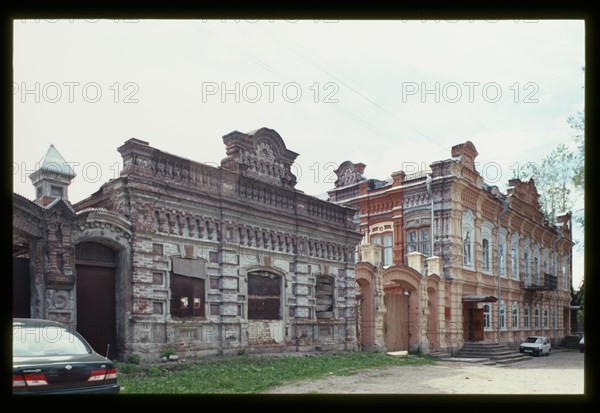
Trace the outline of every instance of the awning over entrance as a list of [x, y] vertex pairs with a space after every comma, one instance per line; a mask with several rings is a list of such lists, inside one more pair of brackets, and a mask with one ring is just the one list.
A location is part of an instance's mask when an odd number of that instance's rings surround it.
[[462, 299], [464, 303], [465, 302], [497, 302], [497, 298], [493, 296], [477, 295], [464, 295]]

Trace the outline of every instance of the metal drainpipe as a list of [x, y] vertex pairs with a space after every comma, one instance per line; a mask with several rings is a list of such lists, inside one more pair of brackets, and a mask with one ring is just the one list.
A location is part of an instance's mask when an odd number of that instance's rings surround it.
[[[500, 344], [500, 329], [501, 331], [500, 322], [500, 312], [501, 300], [501, 284], [500, 259], [498, 258], [498, 276], [497, 274], [498, 282], [497, 288], [498, 302], [498, 316], [497, 339], [497, 343]], [[498, 217], [497, 234], [497, 249], [498, 257], [500, 256], [500, 221], [503, 216], [507, 211], [509, 206], [509, 202], [507, 200], [503, 200], [503, 207]], [[506, 324], [506, 305], [505, 307], [505, 326]]]
[[[556, 306], [557, 297], [556, 299], [558, 284], [558, 276], [557, 279], [557, 285], [556, 289], [553, 294], [554, 302], [554, 318], [553, 339], [556, 344], [556, 332], [558, 328], [558, 312]], [[561, 240], [562, 236], [562, 232], [558, 231], [558, 236], [556, 240], [552, 241], [552, 249], [553, 255], [557, 262], [557, 254], [555, 250], [556, 244]], [[555, 274], [557, 265], [553, 265], [554, 270]], [[563, 328], [564, 330], [564, 325]]]
[[431, 210], [430, 233], [430, 241], [431, 245], [430, 250], [430, 257], [435, 255], [434, 252], [434, 203], [432, 185], [432, 177], [428, 174], [426, 181], [427, 190], [429, 194], [431, 203]]

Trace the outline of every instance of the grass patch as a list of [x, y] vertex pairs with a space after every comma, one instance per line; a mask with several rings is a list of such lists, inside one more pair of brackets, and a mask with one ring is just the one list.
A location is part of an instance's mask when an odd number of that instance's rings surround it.
[[352, 375], [358, 373], [359, 369], [404, 365], [433, 364], [433, 359], [422, 357], [399, 358], [376, 352], [357, 352], [353, 353], [333, 353], [318, 355], [296, 356], [247, 356], [224, 358], [200, 359], [192, 363], [156, 365], [136, 365], [124, 363], [117, 363], [119, 382], [122, 388], [121, 394], [138, 394], [142, 393], [163, 394], [171, 394], [242, 393], [257, 393], [272, 387], [292, 381], [323, 378], [329, 375]]

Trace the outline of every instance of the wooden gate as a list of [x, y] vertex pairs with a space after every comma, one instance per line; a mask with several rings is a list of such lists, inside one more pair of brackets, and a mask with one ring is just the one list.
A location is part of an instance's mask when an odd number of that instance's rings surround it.
[[387, 351], [395, 351], [408, 350], [408, 309], [409, 297], [401, 294], [387, 294], [383, 297], [386, 310], [384, 325], [384, 339]]
[[30, 262], [29, 258], [13, 257], [13, 317], [18, 318], [30, 318], [31, 314], [30, 306], [31, 300], [31, 289], [30, 266]]
[[116, 354], [116, 255], [114, 251], [100, 244], [88, 242], [77, 246], [76, 272], [77, 276], [76, 284], [77, 304], [77, 330], [99, 354], [106, 355], [109, 348], [108, 357], [114, 359]]

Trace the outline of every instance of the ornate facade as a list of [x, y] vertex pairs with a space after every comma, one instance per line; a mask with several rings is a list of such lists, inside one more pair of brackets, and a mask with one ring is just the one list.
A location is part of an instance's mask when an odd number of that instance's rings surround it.
[[336, 172], [339, 178], [335, 189], [329, 192], [331, 202], [355, 206], [358, 210], [363, 239], [359, 247], [356, 277], [361, 301], [361, 326], [359, 333], [363, 347], [385, 348], [389, 350], [446, 350], [455, 354], [466, 341], [498, 342], [514, 346], [528, 335], [547, 335], [556, 343], [570, 333], [571, 241], [570, 214], [558, 216], [554, 225], [545, 222], [538, 201], [538, 194], [533, 181], [510, 180], [506, 195], [496, 187], [485, 184], [475, 168], [476, 149], [470, 141], [453, 147], [450, 159], [431, 163], [430, 170], [411, 175], [396, 171], [388, 181], [368, 180], [361, 175], [366, 165], [344, 162]]
[[[131, 139], [118, 149], [124, 160], [120, 178], [107, 182], [88, 198], [72, 206], [66, 199], [66, 188], [73, 177], [63, 170], [53, 171], [64, 193], [38, 193], [35, 202], [14, 194], [15, 314], [61, 320], [82, 332], [102, 354], [110, 344], [109, 355], [122, 358], [135, 352], [151, 359], [168, 347], [183, 355], [226, 354], [245, 349], [253, 351], [356, 350], [355, 287], [354, 249], [361, 236], [354, 231], [353, 209], [314, 198], [295, 189], [296, 178], [289, 170], [298, 154], [288, 150], [277, 132], [264, 128], [246, 134], [235, 131], [223, 137], [227, 155], [218, 168], [159, 151], [142, 140]], [[50, 177], [36, 176], [37, 182], [46, 182]]]

